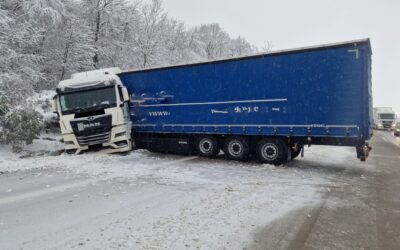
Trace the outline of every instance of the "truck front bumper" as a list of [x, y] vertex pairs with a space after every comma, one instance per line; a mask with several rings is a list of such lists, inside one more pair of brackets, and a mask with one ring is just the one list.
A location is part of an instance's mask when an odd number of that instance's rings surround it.
[[69, 134], [63, 134], [65, 148], [66, 152], [70, 153], [79, 154], [84, 151], [88, 151], [94, 148], [101, 150], [102, 153], [109, 153], [126, 152], [132, 150], [132, 146], [131, 131], [132, 126], [130, 122], [126, 124], [112, 127], [108, 140], [99, 144], [92, 144], [84, 145], [80, 144], [77, 137], [73, 133]]

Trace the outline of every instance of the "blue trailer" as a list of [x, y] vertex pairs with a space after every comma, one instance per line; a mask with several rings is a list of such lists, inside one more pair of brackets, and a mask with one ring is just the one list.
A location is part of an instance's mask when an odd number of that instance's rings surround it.
[[372, 135], [371, 53], [371, 48], [369, 39], [289, 50], [236, 58], [185, 65], [129, 71], [118, 75], [131, 96], [130, 108], [134, 139], [138, 147], [161, 152], [187, 152], [209, 157], [217, 155], [222, 149], [229, 159], [241, 160], [256, 156], [261, 162], [279, 164], [300, 154], [304, 145], [335, 145], [356, 147], [357, 157], [363, 161], [367, 158], [369, 150], [368, 141]]

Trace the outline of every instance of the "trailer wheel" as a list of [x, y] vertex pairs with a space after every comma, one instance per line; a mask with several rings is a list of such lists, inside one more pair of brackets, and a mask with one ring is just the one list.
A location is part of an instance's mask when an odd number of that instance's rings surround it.
[[286, 144], [279, 139], [274, 139], [266, 138], [268, 139], [263, 139], [258, 143], [256, 151], [257, 151], [257, 155], [260, 161], [264, 163], [278, 165], [282, 164], [286, 159], [287, 157], [287, 152], [288, 148], [287, 148]]
[[224, 148], [224, 152], [226, 156], [230, 159], [235, 160], [242, 160], [246, 159], [249, 155], [249, 145], [246, 139], [241, 137], [230, 137], [225, 141]]
[[214, 137], [210, 136], [205, 136], [207, 137], [201, 137], [197, 140], [196, 147], [196, 151], [200, 156], [207, 157], [213, 157], [219, 154], [220, 148], [217, 141]]

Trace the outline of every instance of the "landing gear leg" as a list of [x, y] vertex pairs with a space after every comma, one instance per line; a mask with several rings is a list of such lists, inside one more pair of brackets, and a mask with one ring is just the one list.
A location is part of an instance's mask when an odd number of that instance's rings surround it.
[[372, 149], [372, 147], [370, 147], [368, 143], [366, 143], [362, 145], [356, 147], [357, 157], [358, 158], [363, 162], [368, 158], [369, 154], [369, 153]]

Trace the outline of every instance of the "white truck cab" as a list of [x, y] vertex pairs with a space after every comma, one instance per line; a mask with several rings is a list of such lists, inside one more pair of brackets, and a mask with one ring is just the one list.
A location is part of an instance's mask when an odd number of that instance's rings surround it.
[[132, 144], [131, 133], [132, 125], [129, 113], [129, 95], [127, 90], [121, 82], [117, 74], [122, 71], [118, 68], [110, 68], [73, 74], [71, 78], [60, 82], [56, 89], [57, 94], [53, 100], [53, 112], [59, 114], [60, 126], [65, 146], [66, 153], [77, 154], [89, 150], [102, 150], [106, 153], [124, 152], [132, 150]]
[[375, 129], [384, 129], [393, 130], [395, 129], [396, 121], [396, 115], [394, 111], [393, 111], [391, 107], [376, 107], [373, 109], [374, 125]]

